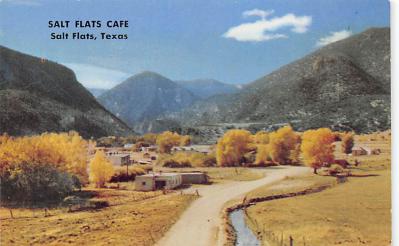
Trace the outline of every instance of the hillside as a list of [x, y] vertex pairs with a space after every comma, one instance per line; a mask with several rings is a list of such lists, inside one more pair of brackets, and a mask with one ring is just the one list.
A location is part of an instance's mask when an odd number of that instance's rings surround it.
[[290, 123], [296, 128], [300, 130], [317, 127], [330, 127], [338, 129], [355, 130], [359, 132], [366, 132], [390, 128], [390, 28], [372, 28], [346, 39], [330, 44], [259, 79], [247, 85], [237, 94], [214, 97], [204, 102], [197, 103], [174, 118], [187, 126], [197, 126], [206, 124], [225, 123], [264, 123], [270, 125]]
[[68, 68], [53, 62], [28, 55], [0, 46], [0, 132], [6, 132], [13, 135], [35, 134], [50, 131], [64, 131], [75, 130], [85, 137], [96, 137], [108, 135], [123, 135], [132, 132], [129, 127], [102, 107], [88, 91], [77, 81], [74, 73]]
[[167, 114], [171, 112], [177, 112], [193, 104], [198, 98], [188, 90], [174, 82], [160, 75], [153, 72], [143, 72], [129, 78], [120, 84], [102, 94], [98, 98], [99, 102], [116, 115], [126, 122], [136, 130], [140, 132], [145, 132], [150, 129], [154, 129], [151, 122], [159, 117]]
[[197, 79], [197, 80], [175, 81], [175, 82], [179, 84], [197, 96], [203, 99], [205, 99], [215, 95], [226, 94], [230, 94], [235, 93], [239, 91], [238, 87], [234, 85], [225, 83], [212, 79]]

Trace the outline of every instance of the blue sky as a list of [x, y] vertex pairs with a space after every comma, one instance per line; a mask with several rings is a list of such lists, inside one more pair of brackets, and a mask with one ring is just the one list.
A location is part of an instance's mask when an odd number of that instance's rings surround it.
[[[175, 80], [187, 80], [201, 78], [211, 78], [230, 83], [248, 83], [331, 42], [360, 32], [370, 27], [389, 26], [389, 2], [384, 0], [244, 0], [240, 1], [228, 0], [142, 0], [0, 0], [0, 45], [65, 64], [76, 72], [78, 78], [85, 86], [97, 88], [108, 88], [129, 76], [145, 70], [153, 71]], [[97, 40], [93, 41], [59, 40], [50, 40], [50, 32], [59, 31], [47, 28], [49, 20], [111, 20], [113, 19], [129, 20], [129, 29], [109, 31], [113, 33], [128, 33], [128, 40]]]

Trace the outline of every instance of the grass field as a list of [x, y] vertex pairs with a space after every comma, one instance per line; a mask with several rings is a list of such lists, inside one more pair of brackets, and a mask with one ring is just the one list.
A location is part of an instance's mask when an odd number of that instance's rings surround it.
[[[389, 245], [391, 236], [391, 202], [390, 197], [391, 193], [390, 152], [390, 142], [388, 138], [376, 138], [372, 139], [365, 137], [361, 138], [357, 137], [357, 143], [370, 147], [380, 148], [382, 152], [380, 155], [347, 157], [337, 151], [337, 158], [347, 158], [352, 164], [356, 158], [361, 163], [358, 167], [351, 169], [352, 173], [359, 174], [373, 174], [377, 176], [363, 177], [350, 177], [347, 183], [334, 185], [333, 187], [318, 193], [266, 202], [262, 202], [248, 208], [246, 221], [251, 228], [258, 236], [264, 245], [289, 245], [288, 237], [292, 236], [295, 245]], [[268, 189], [263, 188], [249, 193], [248, 197], [256, 197], [289, 192], [330, 182], [332, 181], [330, 177], [317, 176], [313, 175], [297, 179], [287, 179], [275, 186]]]
[[104, 189], [94, 190], [97, 194], [94, 198], [108, 201], [110, 206], [102, 209], [68, 213], [66, 209], [52, 209], [48, 211], [49, 216], [45, 217], [44, 210], [20, 209], [12, 209], [14, 217], [12, 220], [8, 209], [0, 208], [1, 234], [1, 245], [66, 245], [70, 244], [79, 245], [153, 245], [178, 219], [180, 215], [195, 197], [190, 195], [179, 195], [175, 193], [164, 195], [160, 192], [151, 192], [147, 193], [130, 191]]

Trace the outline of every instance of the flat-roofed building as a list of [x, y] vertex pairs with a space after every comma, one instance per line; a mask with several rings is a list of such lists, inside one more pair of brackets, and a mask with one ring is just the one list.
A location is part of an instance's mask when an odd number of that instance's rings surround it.
[[208, 182], [208, 178], [206, 174], [205, 173], [197, 172], [192, 172], [188, 173], [180, 173], [182, 177], [182, 184], [203, 184]]
[[135, 189], [139, 191], [151, 191], [165, 189], [173, 189], [178, 187], [183, 184], [182, 183], [182, 176], [178, 173], [151, 173], [153, 174], [149, 174], [138, 176], [135, 179]]
[[127, 165], [130, 164], [130, 155], [128, 154], [110, 154], [112, 155], [107, 155], [107, 159], [114, 165], [119, 166]]

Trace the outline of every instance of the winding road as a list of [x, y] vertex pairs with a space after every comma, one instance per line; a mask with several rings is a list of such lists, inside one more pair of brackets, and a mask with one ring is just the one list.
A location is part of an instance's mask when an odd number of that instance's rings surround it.
[[259, 187], [277, 182], [288, 176], [289, 177], [304, 175], [312, 171], [308, 168], [304, 167], [279, 166], [269, 168], [265, 170], [265, 177], [252, 181], [239, 181], [200, 187], [198, 190], [201, 197], [194, 201], [167, 233], [157, 242], [156, 246], [211, 246], [218, 245], [222, 246], [225, 242], [226, 235], [224, 235], [222, 216], [221, 212], [225, 203], [233, 199], [240, 199], [244, 198], [245, 194]]

